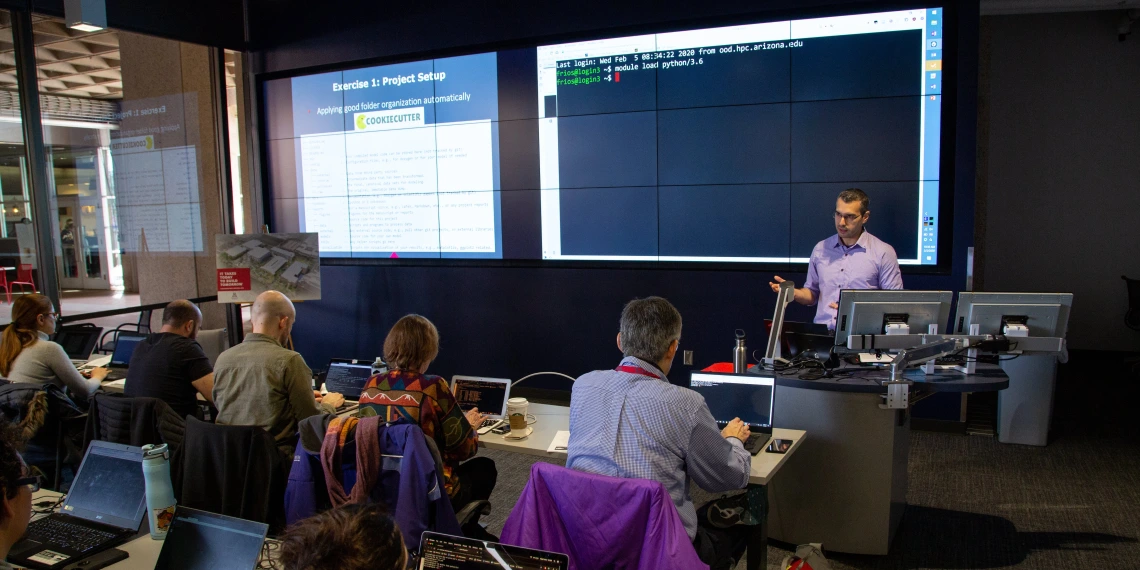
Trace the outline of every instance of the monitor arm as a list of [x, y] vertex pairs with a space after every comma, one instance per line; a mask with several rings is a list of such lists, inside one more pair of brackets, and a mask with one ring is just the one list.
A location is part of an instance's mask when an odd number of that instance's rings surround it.
[[952, 339], [948, 339], [917, 347], [902, 350], [892, 361], [890, 365], [890, 382], [898, 382], [907, 367], [918, 364], [950, 354], [958, 349], [958, 342]]

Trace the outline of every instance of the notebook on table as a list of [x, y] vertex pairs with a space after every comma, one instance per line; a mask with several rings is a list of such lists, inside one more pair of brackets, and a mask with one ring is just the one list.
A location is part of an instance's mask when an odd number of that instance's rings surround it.
[[774, 407], [774, 377], [749, 374], [741, 374], [693, 372], [690, 379], [690, 388], [703, 396], [718, 426], [722, 429], [732, 420], [738, 417], [749, 426], [752, 435], [744, 443], [749, 452], [754, 455], [762, 449], [771, 438]]
[[24, 537], [13, 546], [8, 556], [9, 562], [34, 569], [58, 569], [120, 544], [137, 533], [146, 511], [141, 448], [100, 441], [92, 441], [60, 511], [30, 523]]

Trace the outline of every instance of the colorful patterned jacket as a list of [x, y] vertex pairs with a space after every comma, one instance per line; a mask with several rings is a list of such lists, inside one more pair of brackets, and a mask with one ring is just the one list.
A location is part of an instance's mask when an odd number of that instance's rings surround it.
[[437, 443], [443, 460], [445, 487], [449, 497], [455, 497], [461, 487], [456, 472], [459, 463], [476, 455], [478, 439], [476, 432], [469, 423], [445, 380], [438, 376], [398, 370], [391, 370], [371, 377], [359, 399], [362, 416], [370, 409], [389, 422], [403, 421], [419, 425], [423, 432]]

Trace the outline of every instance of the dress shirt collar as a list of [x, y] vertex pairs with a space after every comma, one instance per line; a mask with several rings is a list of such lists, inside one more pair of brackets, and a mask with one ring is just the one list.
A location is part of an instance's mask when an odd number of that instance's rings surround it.
[[631, 356], [625, 356], [622, 360], [619, 366], [632, 366], [640, 368], [650, 373], [657, 375], [659, 379], [665, 382], [669, 382], [666, 376], [657, 366], [639, 358]]
[[276, 339], [270, 336], [264, 334], [251, 332], [245, 336], [243, 342], [266, 342], [274, 344], [280, 347], [281, 343]]
[[833, 240], [832, 247], [841, 247], [847, 249], [861, 248], [867, 250], [870, 235], [865, 227], [864, 229], [854, 245], [849, 247], [845, 245], [839, 235], [837, 234], [833, 236]]

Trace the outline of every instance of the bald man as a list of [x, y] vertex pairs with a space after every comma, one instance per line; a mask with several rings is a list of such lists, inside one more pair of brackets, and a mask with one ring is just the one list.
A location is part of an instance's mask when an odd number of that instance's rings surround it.
[[195, 415], [197, 406], [196, 396], [200, 393], [207, 400], [212, 401], [214, 377], [208, 358], [196, 338], [202, 322], [202, 315], [197, 306], [187, 300], [176, 300], [167, 305], [163, 312], [162, 327], [158, 333], [152, 334], [138, 344], [130, 360], [124, 388], [125, 395], [129, 397], [153, 397], [164, 401], [180, 416]]
[[218, 357], [214, 371], [213, 399], [218, 410], [217, 423], [232, 425], [255, 425], [263, 427], [273, 436], [284, 456], [292, 457], [297, 440], [297, 423], [305, 418], [322, 413], [333, 413], [344, 400], [340, 394], [329, 393], [318, 402], [311, 386], [312, 372], [299, 353], [284, 348], [296, 316], [295, 308], [289, 299], [277, 291], [267, 291], [257, 296], [251, 311], [252, 331], [242, 343], [227, 350]]

